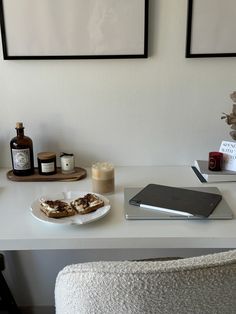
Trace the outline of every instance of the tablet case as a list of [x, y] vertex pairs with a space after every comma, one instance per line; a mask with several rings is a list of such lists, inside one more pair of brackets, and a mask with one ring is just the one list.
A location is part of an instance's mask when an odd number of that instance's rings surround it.
[[[124, 193], [124, 204], [125, 218], [128, 219], [205, 219], [206, 216], [185, 216], [168, 213], [165, 213], [155, 209], [146, 209], [136, 206], [128, 204], [130, 200], [143, 189], [141, 188], [135, 188], [129, 187], [131, 188], [125, 188]], [[209, 217], [206, 219], [233, 219], [233, 214], [226, 201], [223, 198]], [[187, 187], [183, 189], [190, 189], [193, 191], [207, 192], [211, 194], [218, 194], [222, 198], [220, 191], [215, 187]]]
[[204, 192], [169, 186], [154, 184], [149, 184], [133, 197], [129, 201], [130, 204], [133, 205], [156, 210], [166, 211], [171, 213], [183, 215], [188, 216], [194, 216], [207, 217], [211, 214], [222, 198], [222, 196], [218, 194]]

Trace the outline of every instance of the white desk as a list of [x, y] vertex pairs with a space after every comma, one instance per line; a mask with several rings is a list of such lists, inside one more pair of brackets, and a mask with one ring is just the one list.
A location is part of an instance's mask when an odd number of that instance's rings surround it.
[[[154, 248], [158, 249], [193, 248], [236, 248], [236, 220], [208, 221], [126, 221], [123, 212], [123, 191], [124, 187], [132, 186], [141, 187], [149, 183], [163, 184], [177, 186], [203, 186], [190, 167], [180, 166], [172, 167], [116, 167], [116, 193], [107, 196], [112, 206], [109, 214], [100, 220], [86, 225], [54, 225], [41, 222], [35, 219], [30, 212], [30, 206], [33, 201], [42, 195], [64, 191], [91, 191], [91, 178], [89, 172], [87, 178], [76, 182], [36, 182], [28, 183], [7, 181], [6, 175], [7, 169], [1, 169], [0, 174], [0, 250], [36, 250], [59, 249], [101, 249]], [[218, 186], [236, 216], [236, 183], [204, 184], [210, 186]]]

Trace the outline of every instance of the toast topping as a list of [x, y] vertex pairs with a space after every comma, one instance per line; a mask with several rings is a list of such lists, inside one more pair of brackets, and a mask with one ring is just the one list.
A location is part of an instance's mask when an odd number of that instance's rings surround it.
[[64, 201], [60, 200], [40, 200], [40, 210], [49, 217], [52, 218], [61, 218], [71, 216], [78, 214], [87, 214], [91, 212], [95, 211], [99, 208], [104, 206], [104, 201], [94, 194], [89, 193], [84, 196], [85, 197], [80, 197], [72, 201], [71, 202], [70, 204]]
[[51, 201], [53, 200], [47, 200], [45, 201], [41, 201], [40, 203], [40, 207], [41, 211], [45, 213], [48, 217], [55, 218], [61, 218], [75, 215], [76, 213], [77, 215], [77, 211], [73, 208], [67, 203], [63, 201], [59, 200]]
[[82, 197], [81, 197], [71, 202], [71, 206], [78, 211], [79, 214], [86, 214], [90, 212], [92, 212], [98, 209], [99, 208], [104, 206], [104, 201], [102, 200], [94, 194], [89, 193]]

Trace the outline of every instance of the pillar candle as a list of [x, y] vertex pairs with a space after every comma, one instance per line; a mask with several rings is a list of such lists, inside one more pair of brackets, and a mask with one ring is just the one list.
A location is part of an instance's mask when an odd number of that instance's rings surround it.
[[114, 167], [111, 163], [105, 162], [98, 162], [92, 165], [92, 184], [93, 192], [98, 193], [110, 193], [114, 191]]

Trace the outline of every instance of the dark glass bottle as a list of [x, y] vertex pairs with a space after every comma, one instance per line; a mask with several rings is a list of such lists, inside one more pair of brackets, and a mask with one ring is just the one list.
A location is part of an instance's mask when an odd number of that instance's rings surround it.
[[28, 137], [24, 135], [24, 127], [22, 122], [17, 122], [16, 124], [16, 128], [17, 136], [13, 138], [10, 142], [11, 155], [12, 161], [13, 173], [18, 176], [25, 176], [30, 175], [34, 173], [34, 165], [33, 148], [33, 144], [32, 140]]

